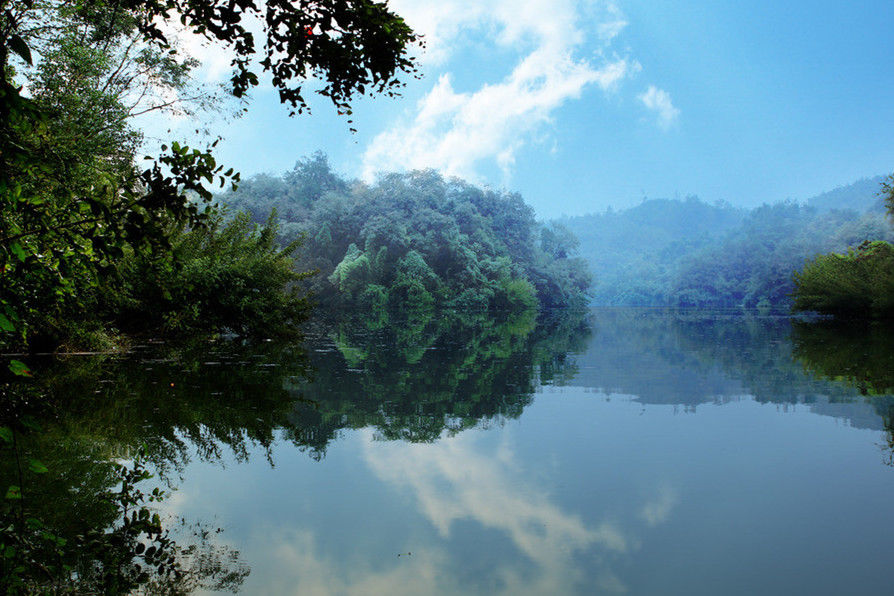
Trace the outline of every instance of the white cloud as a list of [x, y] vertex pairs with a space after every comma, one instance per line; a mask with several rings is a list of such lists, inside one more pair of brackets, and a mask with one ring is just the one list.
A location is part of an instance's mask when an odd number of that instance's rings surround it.
[[[492, 559], [487, 574], [488, 593], [517, 596], [578, 593], [591, 582], [602, 593], [625, 593], [626, 586], [610, 567], [617, 559], [639, 547], [611, 518], [589, 523], [557, 502], [548, 483], [515, 454], [515, 443], [509, 432], [494, 443], [489, 432], [468, 431], [430, 444], [375, 440], [375, 431], [366, 428], [358, 433], [362, 458], [379, 480], [413, 499], [406, 516], [412, 521], [418, 512], [437, 533], [430, 536], [428, 528], [398, 533], [387, 539], [393, 550], [385, 553], [368, 551], [369, 537], [361, 530], [352, 548], [340, 549], [324, 534], [330, 527], [297, 517], [298, 525], [253, 525], [248, 540], [229, 545], [244, 552], [251, 559], [252, 573], [243, 589], [249, 592], [283, 594], [372, 594], [417, 595], [470, 593], [469, 579], [456, 571], [464, 559], [448, 539], [453, 532], [464, 532], [463, 522], [472, 522], [508, 538], [514, 546]], [[201, 502], [200, 494], [192, 494], [190, 501]]]
[[664, 130], [668, 130], [676, 121], [681, 111], [673, 105], [670, 95], [665, 91], [651, 85], [647, 91], [638, 96], [640, 100], [646, 108], [656, 113], [658, 125]]
[[486, 21], [487, 3], [463, 0], [422, 1], [415, 0], [397, 0], [390, 3], [391, 9], [397, 14], [401, 15], [414, 30], [425, 35], [425, 48], [419, 57], [424, 68], [428, 68], [442, 64], [448, 59], [451, 52], [451, 42], [467, 30]]
[[[168, 20], [156, 19], [156, 23], [162, 32], [172, 44], [188, 56], [197, 59], [200, 64], [196, 77], [203, 82], [214, 83], [220, 82], [229, 77], [231, 70], [232, 53], [222, 44], [213, 42], [182, 25], [175, 19]], [[249, 27], [256, 35], [261, 26], [259, 21], [252, 15], [246, 15], [245, 19], [251, 23]]]
[[604, 8], [604, 15], [601, 19], [597, 29], [601, 39], [609, 41], [615, 38], [626, 27], [628, 23], [619, 7], [614, 2], [607, 2]]
[[[614, 4], [557, 0], [501, 0], [490, 3], [455, 0], [410, 1], [393, 2], [393, 8], [426, 37], [427, 49], [422, 59], [424, 65], [444, 64], [469, 32], [490, 40], [502, 51], [521, 49], [521, 54], [510, 72], [497, 81], [486, 82], [476, 89], [468, 92], [457, 91], [450, 73], [441, 74], [434, 85], [416, 105], [415, 113], [375, 137], [364, 153], [364, 176], [369, 179], [379, 170], [436, 167], [447, 174], [475, 179], [478, 166], [483, 162], [495, 163], [506, 172], [512, 167], [517, 153], [563, 104], [579, 97], [587, 88], [595, 85], [604, 91], [612, 91], [621, 80], [638, 70], [638, 63], [627, 58], [605, 55], [609, 43], [626, 24]], [[594, 28], [600, 45], [592, 61], [578, 56], [588, 37], [585, 26]], [[603, 22], [589, 23], [583, 14], [584, 9], [594, 9], [597, 4]]]

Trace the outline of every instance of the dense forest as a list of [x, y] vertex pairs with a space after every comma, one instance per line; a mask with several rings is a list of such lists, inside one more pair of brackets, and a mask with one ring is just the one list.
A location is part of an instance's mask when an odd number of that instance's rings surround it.
[[580, 238], [582, 256], [588, 260], [596, 276], [592, 303], [602, 305], [726, 307], [791, 307], [795, 282], [792, 274], [820, 254], [845, 251], [867, 240], [894, 240], [894, 230], [886, 218], [883, 200], [879, 196], [881, 177], [838, 188], [801, 203], [786, 201], [746, 211], [723, 203], [708, 204], [692, 196], [684, 200], [652, 199], [630, 209], [564, 219], [559, 222]]
[[305, 241], [295, 263], [299, 271], [317, 271], [307, 285], [320, 305], [357, 308], [369, 312], [434, 307], [469, 310], [497, 310], [584, 306], [591, 279], [585, 262], [575, 256], [578, 241], [561, 224], [539, 225], [532, 209], [516, 194], [480, 188], [458, 179], [446, 179], [432, 170], [382, 176], [373, 184], [346, 180], [332, 171], [325, 156], [319, 153], [298, 161], [293, 169], [280, 176], [258, 175], [242, 182], [236, 191], [219, 195], [219, 201], [232, 211], [247, 211], [258, 224], [274, 216], [284, 244], [303, 237]]

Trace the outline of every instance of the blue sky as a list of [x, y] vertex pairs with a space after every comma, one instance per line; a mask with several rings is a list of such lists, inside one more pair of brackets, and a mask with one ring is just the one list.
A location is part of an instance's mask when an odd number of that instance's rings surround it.
[[[894, 172], [894, 2], [769, 1], [692, 3], [675, 0], [619, 0], [615, 2], [560, 0], [498, 0], [490, 2], [451, 0], [400, 0], [389, 4], [428, 39], [428, 49], [419, 56], [424, 78], [410, 81], [401, 99], [375, 98], [358, 101], [353, 118], [357, 133], [323, 101], [315, 101], [313, 115], [289, 118], [268, 86], [255, 91], [247, 115], [226, 125], [219, 158], [246, 174], [289, 170], [298, 158], [319, 149], [328, 153], [336, 170], [348, 176], [373, 178], [378, 171], [430, 167], [488, 186], [517, 191], [545, 218], [635, 205], [645, 197], [695, 196], [749, 206], [788, 198], [803, 199], [858, 178]], [[227, 74], [213, 63], [221, 58], [208, 52], [204, 75], [210, 80]]]

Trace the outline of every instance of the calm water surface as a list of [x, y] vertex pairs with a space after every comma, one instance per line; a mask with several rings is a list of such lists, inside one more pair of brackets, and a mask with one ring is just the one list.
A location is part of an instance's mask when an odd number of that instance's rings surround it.
[[72, 402], [50, 431], [53, 444], [66, 446], [65, 465], [78, 470], [104, 458], [124, 457], [142, 443], [160, 484], [176, 489], [160, 508], [182, 536], [196, 523], [215, 530], [201, 537], [215, 564], [231, 573], [229, 586], [250, 594], [890, 594], [894, 542], [894, 469], [891, 465], [892, 333], [879, 329], [848, 330], [792, 323], [788, 318], [712, 313], [605, 309], [586, 316], [516, 317], [498, 322], [472, 317], [419, 317], [402, 322], [364, 321], [315, 328], [302, 348], [213, 345], [162, 354], [148, 347], [133, 358], [61, 364], [56, 390]]

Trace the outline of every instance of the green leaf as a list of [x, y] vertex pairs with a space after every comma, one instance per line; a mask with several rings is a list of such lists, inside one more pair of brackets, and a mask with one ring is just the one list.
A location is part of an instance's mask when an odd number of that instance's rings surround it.
[[14, 359], [10, 361], [9, 370], [15, 375], [20, 376], [31, 377], [32, 373], [25, 363]]
[[31, 530], [39, 530], [44, 528], [44, 524], [38, 518], [30, 517], [26, 519], [26, 523], [27, 527]]
[[30, 49], [28, 46], [20, 36], [14, 35], [8, 39], [9, 48], [21, 57], [28, 65], [33, 65]]
[[26, 428], [34, 432], [41, 432], [41, 426], [32, 416], [28, 415], [21, 418], [19, 422]]
[[19, 500], [22, 498], [21, 489], [18, 485], [11, 485], [8, 489], [5, 496], [6, 500]]
[[11, 332], [15, 330], [15, 328], [11, 321], [7, 317], [0, 313], [0, 329]]
[[14, 375], [21, 376], [31, 377], [32, 373], [25, 363], [18, 360], [12, 359], [9, 365], [9, 369]]
[[8, 427], [0, 427], [0, 439], [7, 443], [13, 443], [13, 434], [12, 430]]
[[28, 467], [31, 472], [38, 474], [43, 474], [49, 471], [47, 467], [39, 461], [35, 459], [29, 459]]
[[16, 256], [20, 261], [25, 261], [28, 255], [19, 243], [14, 243], [10, 245], [10, 249]]

